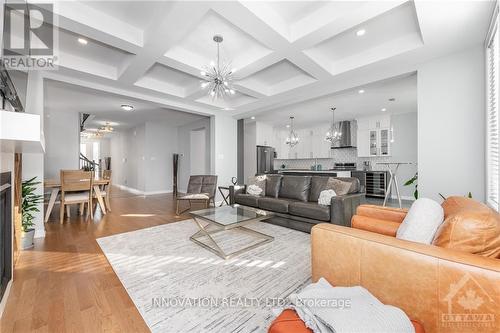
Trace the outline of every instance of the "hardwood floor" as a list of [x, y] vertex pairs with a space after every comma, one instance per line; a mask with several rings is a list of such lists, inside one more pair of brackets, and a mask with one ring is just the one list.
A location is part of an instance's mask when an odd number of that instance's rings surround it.
[[103, 216], [97, 208], [93, 221], [77, 214], [76, 207], [72, 208], [71, 216], [62, 226], [58, 221], [59, 206], [56, 206], [49, 221], [46, 225], [46, 238], [36, 240], [34, 249], [22, 251], [14, 271], [14, 281], [1, 322], [0, 332], [7, 332], [149, 332], [148, 328], [103, 254], [95, 240], [96, 238], [186, 219], [188, 215], [175, 216], [175, 202], [171, 194], [143, 197], [132, 195], [114, 188], [110, 197], [112, 211]]

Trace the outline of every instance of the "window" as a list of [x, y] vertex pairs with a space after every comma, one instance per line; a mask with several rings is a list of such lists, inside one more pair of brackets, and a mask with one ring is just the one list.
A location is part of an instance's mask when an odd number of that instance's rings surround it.
[[500, 210], [500, 190], [499, 188], [500, 184], [499, 180], [500, 174], [500, 159], [499, 132], [500, 128], [499, 123], [499, 81], [500, 77], [499, 72], [499, 64], [500, 59], [499, 55], [500, 37], [498, 22], [498, 7], [496, 8], [486, 45], [487, 61], [487, 114], [486, 118], [487, 124], [486, 142], [487, 148], [486, 154], [487, 160], [487, 196], [486, 200], [488, 205], [498, 211]]

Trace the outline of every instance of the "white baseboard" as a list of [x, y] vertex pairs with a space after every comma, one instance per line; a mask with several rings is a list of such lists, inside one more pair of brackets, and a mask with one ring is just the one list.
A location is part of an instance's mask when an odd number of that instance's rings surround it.
[[118, 187], [122, 190], [141, 196], [147, 196], [151, 195], [166, 194], [171, 193], [174, 191], [171, 189], [155, 191], [143, 191], [130, 187], [123, 185], [117, 184], [113, 184]]

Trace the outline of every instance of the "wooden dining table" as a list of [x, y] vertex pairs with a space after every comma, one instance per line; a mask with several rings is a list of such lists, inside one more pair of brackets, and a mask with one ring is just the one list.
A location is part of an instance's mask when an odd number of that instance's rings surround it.
[[[49, 200], [47, 209], [45, 215], [45, 224], [49, 218], [58, 195], [60, 191], [61, 185], [60, 179], [48, 179], [44, 181], [44, 188], [51, 189], [51, 194]], [[106, 214], [106, 208], [100, 186], [107, 185], [110, 183], [110, 179], [100, 178], [95, 178], [93, 181], [93, 188], [95, 195], [100, 207], [103, 214]], [[109, 207], [109, 192], [106, 196], [106, 202]]]

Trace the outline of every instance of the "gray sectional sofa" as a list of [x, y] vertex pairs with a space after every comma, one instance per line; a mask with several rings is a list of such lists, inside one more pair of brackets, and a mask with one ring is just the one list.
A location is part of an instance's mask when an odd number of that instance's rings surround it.
[[350, 182], [351, 186], [348, 193], [344, 195], [333, 197], [330, 206], [318, 204], [319, 195], [326, 187], [329, 177], [317, 176], [267, 175], [265, 191], [261, 196], [254, 196], [246, 193], [246, 186], [230, 187], [230, 203], [254, 207], [274, 212], [276, 216], [266, 221], [275, 224], [306, 232], [310, 232], [314, 224], [328, 222], [343, 226], [350, 226], [351, 218], [360, 204], [364, 203], [365, 195], [357, 178], [337, 178], [343, 181]]

